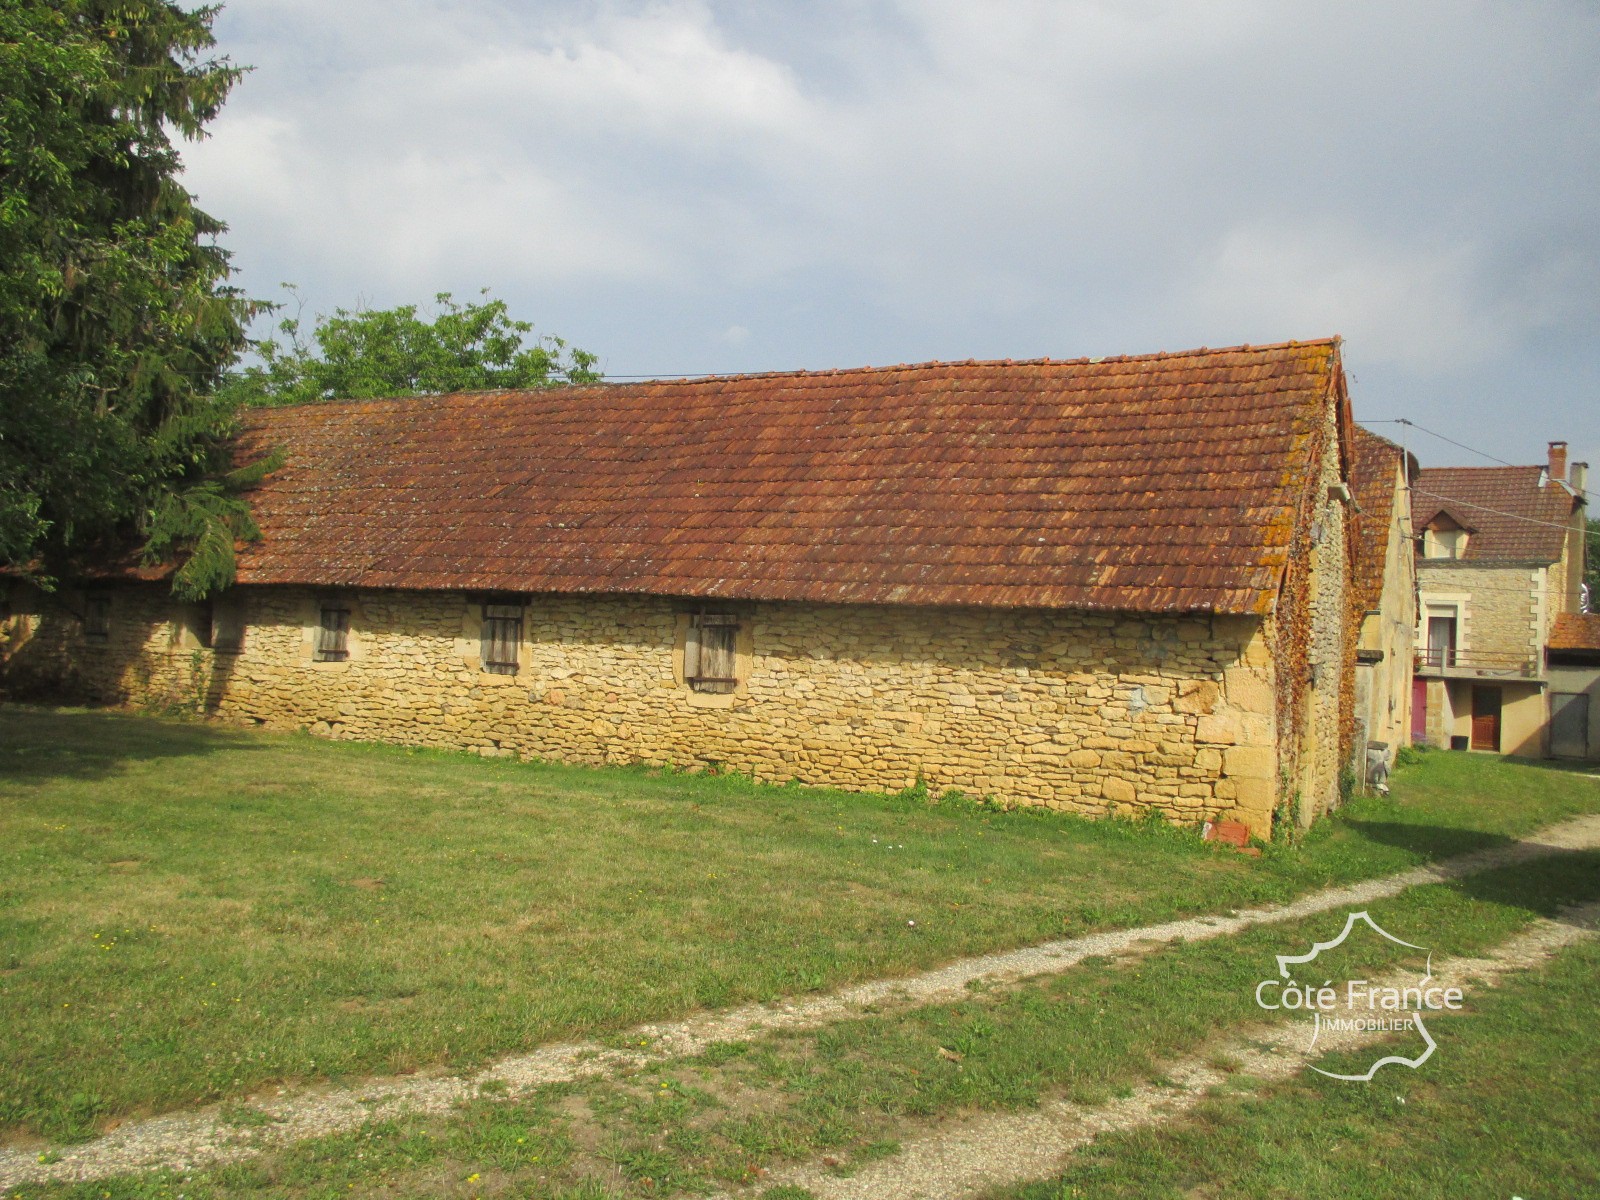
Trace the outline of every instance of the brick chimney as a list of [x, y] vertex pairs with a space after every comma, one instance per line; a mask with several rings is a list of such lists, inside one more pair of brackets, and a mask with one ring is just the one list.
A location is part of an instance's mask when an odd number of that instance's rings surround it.
[[1557, 482], [1565, 482], [1567, 474], [1567, 443], [1563, 441], [1551, 441], [1548, 445], [1548, 468], [1547, 472], [1550, 480]]

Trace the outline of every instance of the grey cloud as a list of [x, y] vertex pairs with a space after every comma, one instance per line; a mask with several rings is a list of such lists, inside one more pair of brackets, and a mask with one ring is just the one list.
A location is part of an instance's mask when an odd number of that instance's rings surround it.
[[[213, 140], [190, 151], [191, 185], [234, 229], [229, 238], [252, 291], [297, 279], [317, 306], [410, 300], [491, 283], [521, 312], [599, 353], [614, 373], [843, 365], [942, 357], [1094, 354], [1346, 333], [1359, 408], [1468, 427], [1466, 440], [1532, 457], [1547, 436], [1595, 443], [1595, 277], [1600, 261], [1600, 13], [1591, 4], [1158, 2], [899, 0], [810, 3], [545, 3], [235, 0], [218, 23], [225, 49], [258, 67], [225, 109]], [[1503, 431], [1505, 404], [1525, 415]]]

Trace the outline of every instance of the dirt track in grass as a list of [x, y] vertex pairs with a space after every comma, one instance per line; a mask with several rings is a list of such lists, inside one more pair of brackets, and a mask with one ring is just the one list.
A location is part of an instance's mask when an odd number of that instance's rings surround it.
[[[1382, 1034], [1324, 1029], [1309, 1046], [1304, 1022], [1289, 1022], [1252, 1029], [1162, 1068], [1163, 1085], [1140, 1085], [1127, 1096], [1090, 1107], [1056, 1099], [1027, 1112], [995, 1114], [940, 1126], [919, 1139], [906, 1141], [896, 1155], [864, 1166], [845, 1179], [817, 1163], [771, 1173], [756, 1189], [720, 1194], [712, 1200], [736, 1200], [782, 1184], [805, 1189], [818, 1200], [951, 1200], [979, 1196], [995, 1188], [1046, 1178], [1058, 1173], [1072, 1154], [1104, 1134], [1129, 1130], [1182, 1116], [1215, 1089], [1245, 1077], [1269, 1083], [1295, 1076], [1326, 1053], [1363, 1047], [1381, 1040]], [[1481, 957], [1451, 959], [1434, 965], [1432, 984], [1440, 988], [1463, 985], [1492, 986], [1509, 972], [1533, 967], [1581, 939], [1596, 936], [1599, 903], [1572, 909], [1560, 920], [1543, 919]], [[1417, 983], [1414, 973], [1373, 980], [1374, 985], [1401, 987]], [[1214, 1063], [1226, 1059], [1230, 1069], [1222, 1070]]]
[[[644, 1067], [701, 1052], [714, 1043], [743, 1040], [769, 1030], [812, 1028], [888, 1007], [928, 1004], [965, 996], [970, 982], [997, 984], [1063, 972], [1091, 956], [1126, 957], [1163, 945], [1226, 936], [1254, 926], [1289, 921], [1337, 908], [1357, 907], [1419, 887], [1570, 850], [1600, 848], [1600, 814], [1558, 824], [1515, 842], [1377, 879], [1325, 889], [1291, 903], [1097, 934], [966, 959], [917, 975], [873, 981], [830, 994], [701, 1014], [681, 1021], [639, 1026], [609, 1042], [558, 1044], [502, 1060], [470, 1076], [423, 1075], [371, 1080], [354, 1086], [245, 1097], [239, 1102], [130, 1123], [92, 1142], [64, 1148], [43, 1163], [36, 1151], [0, 1150], [0, 1187], [56, 1180], [81, 1180], [162, 1167], [185, 1169], [243, 1159], [302, 1140], [356, 1128], [374, 1117], [398, 1113], [441, 1114], [488, 1086], [515, 1095], [538, 1086]], [[261, 1122], [243, 1129], [226, 1118], [241, 1103], [256, 1110]], [[1086, 1124], [1109, 1119], [1130, 1099], [1081, 1117]], [[1040, 1120], [1040, 1113], [985, 1119], [995, 1122]], [[818, 1195], [885, 1195], [889, 1192], [823, 1192]], [[882, 1169], [913, 1161], [903, 1154], [883, 1164]], [[941, 1134], [939, 1145], [955, 1146]], [[1169, 1100], [1173, 1089], [1158, 1089]]]

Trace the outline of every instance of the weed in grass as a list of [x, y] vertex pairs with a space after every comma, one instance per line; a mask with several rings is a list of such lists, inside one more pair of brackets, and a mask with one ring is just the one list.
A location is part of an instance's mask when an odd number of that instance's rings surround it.
[[1425, 745], [1408, 744], [1400, 746], [1397, 750], [1395, 756], [1395, 768], [1401, 768], [1415, 766], [1422, 762], [1430, 748]]
[[269, 1126], [283, 1120], [257, 1107], [232, 1103], [222, 1105], [217, 1116], [223, 1124], [238, 1128], [259, 1128]]
[[859, 1147], [854, 1154], [854, 1165], [858, 1167], [876, 1161], [891, 1157], [900, 1152], [901, 1144], [898, 1140], [884, 1139], [869, 1142]]
[[749, 1054], [751, 1043], [743, 1041], [713, 1043], [702, 1052], [700, 1058], [707, 1066], [714, 1067]]

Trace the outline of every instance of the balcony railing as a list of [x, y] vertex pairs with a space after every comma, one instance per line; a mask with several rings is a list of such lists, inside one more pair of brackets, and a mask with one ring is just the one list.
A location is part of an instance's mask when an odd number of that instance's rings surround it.
[[1416, 652], [1414, 668], [1419, 673], [1507, 677], [1537, 678], [1539, 674], [1538, 662], [1522, 655], [1489, 652], [1462, 652], [1453, 647], [1425, 647]]

